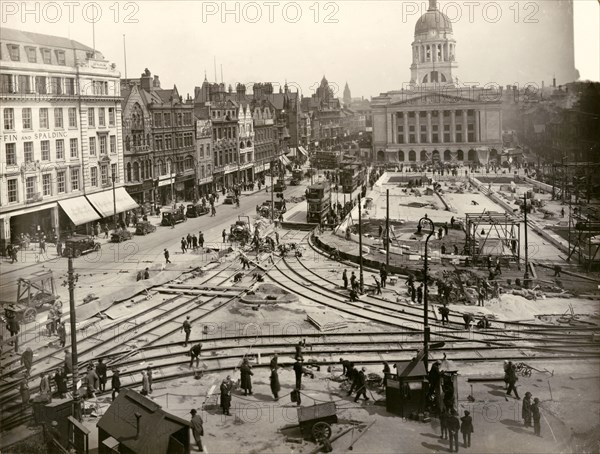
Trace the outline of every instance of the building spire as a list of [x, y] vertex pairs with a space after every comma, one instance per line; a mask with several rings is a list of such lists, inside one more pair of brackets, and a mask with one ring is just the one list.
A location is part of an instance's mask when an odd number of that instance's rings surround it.
[[437, 10], [437, 0], [429, 0], [429, 6], [428, 10], [430, 11]]

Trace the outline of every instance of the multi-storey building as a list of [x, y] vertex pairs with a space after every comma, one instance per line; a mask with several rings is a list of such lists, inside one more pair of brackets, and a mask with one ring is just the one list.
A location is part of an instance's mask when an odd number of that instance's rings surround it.
[[91, 223], [114, 216], [114, 204], [118, 214], [136, 206], [123, 187], [123, 159], [121, 129], [121, 104], [119, 80], [120, 75], [115, 66], [106, 60], [100, 52], [76, 41], [59, 37], [8, 29], [2, 29], [0, 65], [1, 78], [0, 89], [2, 133], [0, 137], [0, 238], [2, 249], [22, 233], [34, 234], [42, 232], [48, 234], [79, 230], [90, 232]]
[[239, 161], [239, 175], [240, 183], [246, 183], [254, 180], [255, 146], [255, 133], [252, 114], [249, 104], [240, 104], [238, 113], [239, 147], [240, 158]]
[[335, 98], [332, 90], [327, 80], [324, 76], [315, 94], [310, 97], [304, 97], [302, 100], [302, 110], [311, 114], [311, 136], [310, 140], [313, 145], [320, 148], [326, 148], [335, 145], [343, 136], [344, 132], [343, 117], [341, 111], [341, 104], [339, 99]]
[[213, 152], [213, 140], [212, 123], [210, 119], [210, 113], [208, 109], [195, 106], [194, 113], [196, 125], [196, 157], [198, 165], [197, 178], [198, 190], [200, 196], [206, 196], [210, 194], [214, 191], [213, 178], [213, 167], [214, 163]]
[[269, 170], [269, 165], [278, 155], [278, 135], [274, 120], [274, 108], [267, 100], [253, 101], [253, 120], [255, 132], [255, 161], [254, 168], [255, 178], [259, 180], [263, 180], [265, 171]]
[[463, 163], [467, 161], [484, 164], [498, 160], [502, 147], [502, 127], [501, 92], [476, 88], [459, 88], [455, 86], [453, 72], [457, 65], [455, 60], [456, 48], [451, 21], [437, 9], [437, 0], [430, 0], [428, 10], [417, 22], [415, 29], [415, 39], [412, 45], [413, 57], [411, 68], [411, 89], [383, 93], [372, 100], [373, 118], [373, 139], [374, 159], [380, 163], [442, 165]]

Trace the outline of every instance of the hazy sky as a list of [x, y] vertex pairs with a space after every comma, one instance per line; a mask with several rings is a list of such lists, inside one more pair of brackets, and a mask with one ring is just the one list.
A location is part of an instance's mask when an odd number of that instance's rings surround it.
[[[88, 1], [26, 2], [2, 1], [2, 26], [68, 37], [93, 46], [92, 22], [95, 22], [95, 44], [108, 60], [115, 62], [125, 78], [123, 33], [127, 44], [127, 77], [138, 77], [146, 67], [159, 76], [164, 88], [176, 84], [181, 94], [193, 93], [194, 86], [202, 84], [206, 70], [209, 80], [214, 81], [214, 57], [217, 61], [217, 79], [221, 81], [221, 64], [226, 84], [266, 81], [300, 87], [305, 96], [311, 94], [323, 75], [342, 89], [347, 80], [354, 96], [370, 97], [389, 90], [400, 88], [410, 80], [411, 48], [417, 18], [427, 10], [428, 1], [288, 1], [243, 2], [159, 1], [144, 0], [136, 2]], [[453, 21], [458, 69], [455, 75], [460, 82], [509, 84], [533, 82], [550, 84], [554, 73], [559, 84], [572, 80], [571, 28], [565, 0], [544, 0], [452, 1], [440, 0], [438, 5]], [[576, 66], [584, 79], [599, 80], [598, 0], [575, 0]]]

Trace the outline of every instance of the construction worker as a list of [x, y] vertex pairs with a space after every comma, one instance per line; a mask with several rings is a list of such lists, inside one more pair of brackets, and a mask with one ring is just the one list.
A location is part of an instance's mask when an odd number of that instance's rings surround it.
[[190, 316], [186, 316], [186, 320], [184, 321], [182, 325], [182, 329], [185, 333], [185, 341], [183, 346], [186, 347], [189, 341], [190, 336], [191, 332], [191, 327]]

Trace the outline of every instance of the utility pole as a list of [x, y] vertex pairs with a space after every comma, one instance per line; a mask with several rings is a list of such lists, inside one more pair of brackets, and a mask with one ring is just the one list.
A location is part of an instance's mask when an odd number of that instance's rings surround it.
[[525, 250], [525, 266], [524, 281], [524, 285], [527, 289], [529, 285], [529, 279], [528, 256], [528, 237], [527, 214], [528, 209], [527, 202], [527, 192], [524, 195], [524, 228]]
[[273, 181], [274, 165], [274, 161], [271, 161], [270, 177], [271, 191], [271, 221], [273, 224], [274, 220], [274, 185]]
[[390, 240], [389, 217], [389, 189], [387, 189], [386, 192], [386, 237], [385, 239], [386, 243], [385, 247], [386, 255], [386, 268], [389, 273], [389, 250]]
[[76, 327], [76, 316], [74, 291], [76, 278], [74, 275], [72, 251], [68, 258], [68, 278], [70, 321], [71, 349], [72, 364], [73, 370], [72, 370], [74, 417], [79, 421], [81, 421], [80, 401], [77, 388], [78, 378], [77, 340]]
[[363, 262], [362, 238], [362, 213], [361, 196], [359, 193], [358, 198], [358, 209], [359, 207], [358, 214], [359, 224], [358, 228], [359, 240], [359, 266], [360, 270], [359, 272], [360, 292], [362, 293], [364, 290]]
[[424, 318], [423, 322], [424, 326], [424, 364], [426, 372], [429, 372], [428, 365], [429, 346], [430, 336], [430, 329], [428, 321], [428, 244], [429, 240], [435, 231], [435, 226], [431, 219], [424, 217], [419, 220], [419, 225], [421, 228], [423, 223], [427, 223], [432, 228], [425, 241], [424, 270], [423, 268], [424, 280], [423, 298], [424, 306]]
[[113, 201], [114, 226], [115, 232], [117, 231], [118, 227], [117, 221], [116, 202], [116, 197], [115, 184], [116, 176], [113, 171], [111, 176], [112, 178]]

